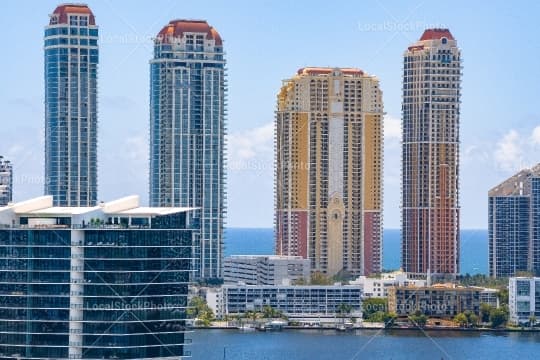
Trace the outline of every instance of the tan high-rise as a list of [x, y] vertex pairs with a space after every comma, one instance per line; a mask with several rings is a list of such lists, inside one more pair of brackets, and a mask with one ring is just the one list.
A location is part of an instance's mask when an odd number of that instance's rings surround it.
[[301, 68], [294, 77], [284, 82], [278, 97], [276, 120], [276, 252], [280, 255], [299, 255], [311, 260], [312, 270], [334, 275], [342, 271], [355, 275], [369, 274], [381, 271], [382, 253], [382, 214], [383, 112], [382, 95], [377, 78], [366, 74], [360, 70], [348, 68], [310, 68]]
[[427, 29], [417, 43], [411, 45], [404, 53], [403, 94], [402, 115], [403, 119], [402, 164], [402, 259], [403, 269], [407, 272], [452, 276], [459, 274], [459, 120], [461, 65], [460, 51], [454, 38], [448, 29]]

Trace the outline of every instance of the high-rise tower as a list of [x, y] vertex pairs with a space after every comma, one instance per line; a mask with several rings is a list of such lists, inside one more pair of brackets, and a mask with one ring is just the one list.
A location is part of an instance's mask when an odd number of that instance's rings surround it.
[[97, 201], [97, 99], [98, 31], [92, 11], [85, 4], [64, 4], [57, 7], [51, 15], [49, 24], [45, 29], [45, 158], [45, 195], [53, 195], [56, 206], [94, 206]]
[[5, 206], [12, 201], [13, 183], [13, 171], [11, 162], [9, 160], [5, 160], [2, 155], [0, 157], [0, 206]]
[[310, 68], [301, 68], [293, 78], [285, 81], [278, 96], [276, 123], [276, 251], [279, 255], [291, 255], [302, 256], [311, 260], [312, 270], [334, 275], [342, 271], [355, 275], [364, 275], [381, 271], [382, 255], [382, 174], [383, 112], [382, 95], [377, 78], [368, 75], [358, 69], [342, 68]]
[[200, 240], [196, 247], [199, 252], [195, 257], [200, 262], [194, 265], [198, 271], [197, 277], [208, 278], [221, 277], [224, 204], [224, 149], [226, 93], [225, 64], [222, 40], [217, 31], [202, 20], [173, 20], [160, 31], [154, 42], [154, 57], [150, 62], [151, 71], [150, 86], [150, 202], [152, 206], [173, 206], [196, 207], [200, 209], [189, 221], [199, 228]]
[[461, 55], [456, 41], [448, 29], [427, 29], [419, 40], [404, 52], [402, 121], [402, 263], [404, 271], [416, 273], [428, 273], [452, 277], [459, 272], [459, 134]]

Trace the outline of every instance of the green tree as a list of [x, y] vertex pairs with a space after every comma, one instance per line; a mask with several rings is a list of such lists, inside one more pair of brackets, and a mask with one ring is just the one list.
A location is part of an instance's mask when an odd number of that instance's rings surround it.
[[509, 302], [509, 295], [508, 290], [506, 287], [505, 289], [501, 289], [498, 293], [498, 297], [500, 306], [507, 306]]
[[344, 318], [352, 312], [353, 308], [350, 304], [342, 303], [340, 304], [339, 304], [337, 308], [337, 312], [342, 319], [342, 322], [344, 322]]
[[478, 326], [479, 318], [476, 314], [473, 313], [469, 316], [468, 320], [469, 324], [474, 327]]
[[536, 323], [537, 319], [535, 315], [531, 315], [529, 318], [529, 327], [533, 328]]
[[428, 318], [428, 317], [419, 310], [418, 309], [415, 313], [409, 316], [409, 320], [416, 326], [420, 327], [424, 327], [426, 325]]
[[499, 327], [507, 323], [508, 318], [507, 313], [503, 308], [498, 308], [500, 309], [493, 309], [490, 313], [490, 319], [491, 325], [494, 329], [495, 328]]
[[480, 306], [480, 321], [484, 323], [488, 323], [490, 320], [490, 314], [493, 308], [492, 306], [486, 303], [481, 303]]
[[459, 326], [463, 327], [467, 326], [468, 322], [467, 316], [463, 313], [459, 313], [454, 317], [453, 321], [459, 325]]
[[209, 326], [215, 318], [214, 314], [211, 308], [207, 304], [204, 298], [198, 296], [194, 296], [190, 301], [188, 307], [187, 314], [189, 318], [196, 319], [198, 324], [205, 326]]
[[362, 306], [363, 319], [367, 320], [370, 319], [373, 314], [379, 312], [385, 313], [388, 309], [387, 302], [387, 298], [368, 298], [363, 301]]

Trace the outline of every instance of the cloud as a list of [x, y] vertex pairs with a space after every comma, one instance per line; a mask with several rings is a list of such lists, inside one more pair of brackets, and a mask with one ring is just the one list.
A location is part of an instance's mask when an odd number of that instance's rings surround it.
[[540, 126], [536, 126], [533, 130], [530, 139], [534, 146], [535, 145], [540, 145]]
[[402, 134], [401, 123], [400, 119], [391, 115], [386, 115], [384, 118], [384, 137], [389, 140], [394, 139], [401, 140]]
[[266, 161], [269, 157], [273, 160], [273, 147], [274, 123], [270, 122], [261, 126], [232, 133], [227, 136], [228, 147], [227, 145], [229, 163], [233, 164], [239, 162], [251, 161], [263, 157]]
[[522, 164], [522, 160], [523, 149], [522, 151], [523, 142], [520, 135], [516, 130], [512, 129], [507, 133], [497, 142], [494, 157], [496, 164], [501, 170], [510, 171], [517, 169]]
[[123, 157], [129, 160], [139, 161], [143, 161], [148, 158], [148, 144], [147, 140], [144, 135], [137, 135], [129, 137], [124, 139], [123, 148]]

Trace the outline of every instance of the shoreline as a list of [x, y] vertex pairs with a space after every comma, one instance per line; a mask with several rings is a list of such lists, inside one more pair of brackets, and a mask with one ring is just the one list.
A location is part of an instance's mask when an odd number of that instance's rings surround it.
[[[341, 333], [348, 333], [365, 330], [371, 331], [375, 330], [394, 331], [436, 331], [459, 332], [469, 333], [474, 332], [508, 333], [540, 333], [540, 328], [536, 328], [532, 329], [524, 328], [474, 328], [444, 327], [436, 326], [438, 327], [425, 327], [421, 328], [415, 327], [391, 327], [387, 328], [379, 327], [360, 327], [343, 330], [340, 330], [335, 327], [313, 327], [291, 326], [285, 326], [281, 329], [277, 330], [268, 330], [268, 332], [305, 330], [312, 331], [335, 331]], [[232, 326], [211, 326], [209, 327], [194, 327], [190, 328], [191, 331], [198, 330], [235, 330], [245, 332], [249, 332], [253, 331], [264, 332], [254, 328], [248, 331], [242, 330], [241, 328]]]

